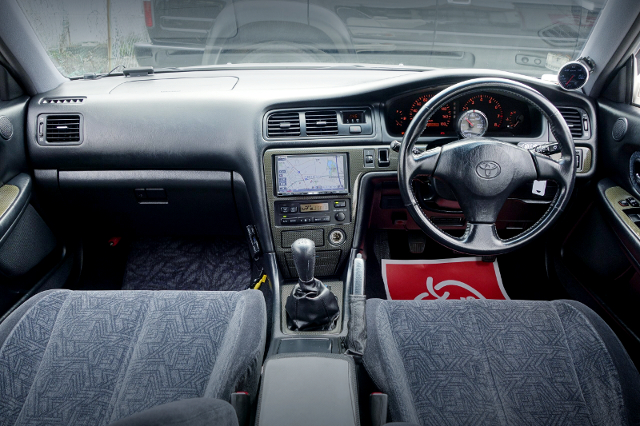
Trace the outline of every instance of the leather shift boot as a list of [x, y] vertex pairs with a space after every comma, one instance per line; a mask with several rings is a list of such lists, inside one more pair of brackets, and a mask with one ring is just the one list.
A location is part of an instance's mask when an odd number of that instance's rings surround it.
[[337, 297], [320, 281], [314, 278], [309, 283], [299, 282], [288, 297], [285, 305], [285, 309], [287, 313], [287, 324], [290, 329], [296, 331], [328, 331], [335, 327], [339, 313], [339, 307]]

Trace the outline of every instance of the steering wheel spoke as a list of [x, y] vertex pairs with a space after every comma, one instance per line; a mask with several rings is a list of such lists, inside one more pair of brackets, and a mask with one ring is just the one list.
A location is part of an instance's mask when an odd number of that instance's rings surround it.
[[483, 248], [490, 247], [497, 248], [504, 247], [505, 244], [503, 240], [499, 238], [495, 223], [490, 224], [486, 223], [478, 223], [468, 222], [466, 233], [461, 237], [460, 241], [471, 249], [478, 249], [482, 250]]
[[552, 180], [558, 182], [564, 182], [564, 173], [562, 161], [558, 162], [547, 156], [537, 153], [532, 153], [537, 173], [537, 180]]
[[411, 180], [412, 180], [419, 176], [433, 176], [435, 172], [442, 148], [439, 147], [428, 150], [416, 157], [412, 155], [409, 156], [407, 166], [407, 174]]
[[482, 198], [475, 196], [472, 194], [466, 194], [463, 199], [458, 200], [461, 208], [466, 219], [469, 223], [484, 224], [495, 224], [499, 213], [506, 201], [507, 197], [506, 195], [488, 198]]

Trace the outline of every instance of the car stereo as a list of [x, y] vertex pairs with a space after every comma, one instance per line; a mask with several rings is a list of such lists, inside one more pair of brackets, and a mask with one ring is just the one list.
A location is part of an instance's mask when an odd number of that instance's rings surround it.
[[275, 156], [275, 180], [276, 196], [282, 196], [337, 194], [348, 194], [348, 183], [347, 154], [343, 153], [331, 154], [297, 155], [281, 155]]

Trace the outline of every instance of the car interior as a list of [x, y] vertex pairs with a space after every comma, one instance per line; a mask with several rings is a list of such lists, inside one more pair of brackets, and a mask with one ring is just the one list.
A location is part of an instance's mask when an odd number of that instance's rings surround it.
[[640, 425], [640, 165], [640, 2], [629, 0], [397, 0], [0, 0], [0, 425], [222, 425], [226, 426], [539, 425]]

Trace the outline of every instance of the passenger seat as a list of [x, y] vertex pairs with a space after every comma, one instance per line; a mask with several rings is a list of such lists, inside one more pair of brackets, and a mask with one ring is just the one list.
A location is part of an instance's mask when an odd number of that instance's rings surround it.
[[[105, 291], [87, 292], [63, 290], [52, 290], [34, 296], [12, 313], [0, 326], [0, 425], [106, 425], [147, 410], [153, 415], [171, 412], [157, 407], [166, 404], [182, 404], [183, 411], [198, 406], [223, 416], [235, 414], [228, 403], [199, 401], [175, 403], [180, 400], [203, 398], [229, 401], [232, 392], [245, 391], [255, 398], [265, 346], [266, 326], [266, 308], [262, 293], [252, 290], [237, 292], [142, 291]], [[237, 418], [229, 419], [219, 424], [237, 424]], [[148, 424], [141, 420], [130, 424]]]

